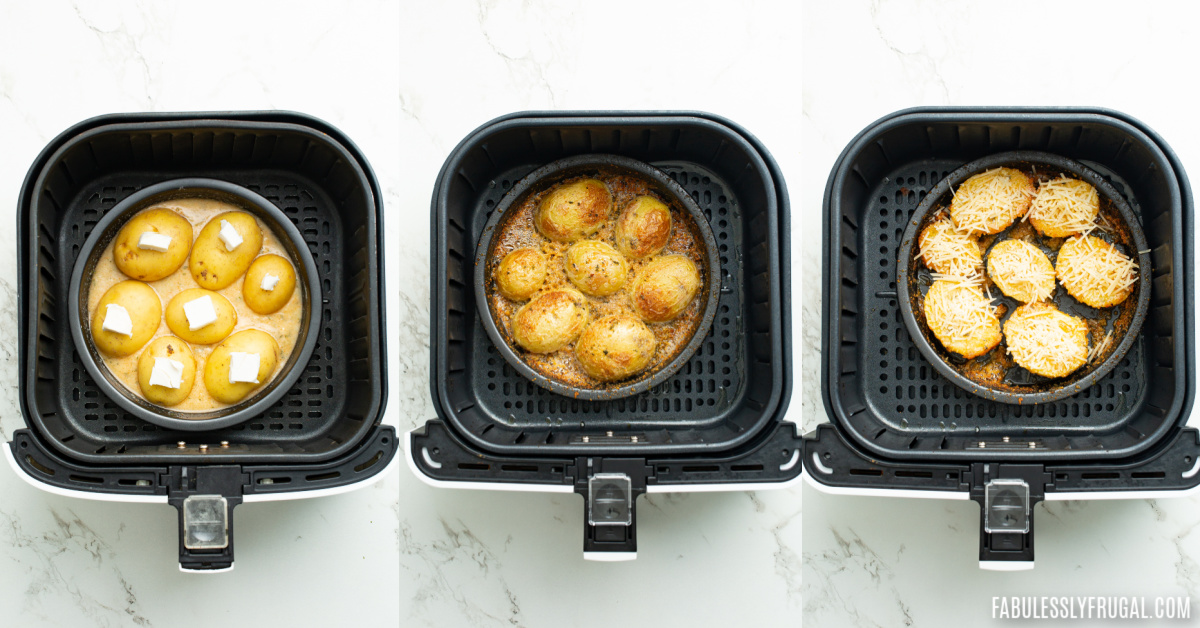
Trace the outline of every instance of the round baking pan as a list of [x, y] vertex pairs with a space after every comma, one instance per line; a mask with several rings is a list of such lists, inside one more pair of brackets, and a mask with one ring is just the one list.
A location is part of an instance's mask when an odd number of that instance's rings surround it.
[[[941, 180], [918, 205], [907, 225], [898, 252], [896, 285], [900, 310], [909, 334], [921, 352], [937, 371], [962, 388], [980, 397], [1004, 403], [1029, 405], [1059, 400], [1080, 392], [1096, 383], [1114, 368], [1133, 345], [1148, 311], [1150, 296], [1151, 262], [1145, 237], [1138, 218], [1124, 197], [1101, 175], [1080, 163], [1058, 155], [1037, 151], [1014, 151], [990, 155], [962, 166]], [[932, 212], [949, 205], [954, 188], [971, 176], [996, 167], [1013, 167], [1029, 174], [1040, 172], [1069, 175], [1095, 186], [1101, 198], [1101, 215], [1107, 205], [1117, 212], [1128, 234], [1128, 248], [1117, 241], [1118, 249], [1137, 260], [1139, 277], [1133, 293], [1124, 302], [1111, 308], [1093, 309], [1073, 299], [1061, 285], [1057, 285], [1053, 300], [1060, 309], [1070, 314], [1095, 321], [1103, 319], [1114, 335], [1113, 347], [1102, 361], [1087, 364], [1064, 378], [1049, 379], [1033, 374], [1014, 364], [1005, 374], [1001, 387], [984, 385], [965, 375], [963, 370], [973, 362], [997, 359], [996, 351], [1006, 351], [1006, 340], [982, 356], [967, 360], [946, 350], [927, 327], [920, 304], [930, 281], [929, 272], [917, 258], [919, 236]], [[1002, 325], [1017, 303], [995, 290], [994, 300], [1008, 305], [1001, 321]], [[993, 243], [1003, 240], [1008, 231], [1021, 224], [1021, 220], [994, 237]], [[1104, 238], [1104, 233], [1097, 231], [1092, 234]]]
[[[662, 171], [644, 162], [621, 156], [605, 154], [589, 154], [565, 158], [536, 169], [516, 184], [496, 207], [482, 231], [476, 252], [474, 277], [477, 308], [484, 327], [499, 352], [516, 371], [543, 388], [568, 397], [589, 400], [606, 400], [626, 397], [646, 391], [669, 378], [681, 369], [704, 341], [715, 317], [720, 289], [720, 269], [716, 242], [710, 226], [702, 210], [682, 187]], [[525, 363], [514, 349], [506, 333], [500, 329], [490, 308], [487, 290], [488, 261], [493, 248], [493, 237], [499, 224], [510, 209], [519, 208], [529, 195], [539, 192], [567, 179], [584, 175], [601, 175], [625, 174], [642, 178], [673, 207], [682, 209], [691, 217], [705, 249], [702, 262], [705, 286], [698, 295], [703, 301], [702, 317], [691, 338], [672, 359], [631, 379], [601, 388], [587, 388], [571, 386], [552, 379], [536, 371]]]
[[[119, 203], [97, 223], [80, 252], [73, 269], [69, 290], [69, 313], [73, 339], [82, 362], [103, 393], [128, 412], [151, 423], [176, 430], [198, 431], [222, 428], [248, 420], [259, 415], [285, 395], [301, 374], [315, 347], [320, 326], [320, 308], [312, 306], [320, 300], [320, 285], [314, 260], [300, 232], [280, 209], [261, 196], [243, 187], [224, 181], [202, 178], [184, 178], [162, 182], [140, 190]], [[90, 317], [86, 315], [90, 284], [84, 285], [84, 278], [92, 276], [102, 253], [127, 220], [143, 209], [160, 202], [183, 198], [207, 198], [229, 203], [252, 214], [275, 232], [296, 266], [298, 287], [304, 305], [296, 345], [286, 363], [280, 365], [275, 377], [252, 396], [232, 406], [208, 412], [182, 412], [154, 404], [138, 396], [110, 373], [91, 339]]]

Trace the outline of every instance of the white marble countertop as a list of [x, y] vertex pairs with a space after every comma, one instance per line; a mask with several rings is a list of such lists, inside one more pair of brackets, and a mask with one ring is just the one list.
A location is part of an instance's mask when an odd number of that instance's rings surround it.
[[[1193, 107], [1197, 90], [1184, 68], [1200, 56], [1196, 6], [1186, 3], [1013, 2], [1004, 4], [924, 1], [822, 2], [806, 1], [803, 35], [804, 76], [803, 175], [793, 183], [794, 223], [817, 224], [825, 180], [838, 154], [861, 129], [894, 110], [921, 105], [1076, 105], [1115, 108], [1139, 118], [1167, 138], [1195, 179], [1200, 169], [1200, 138], [1195, 129]], [[1200, 498], [1098, 502], [1060, 502], [1036, 508], [1036, 567], [1032, 572], [998, 573], [980, 571], [977, 566], [979, 509], [973, 502], [828, 496], [806, 487], [803, 541], [805, 626], [990, 626], [992, 596], [1043, 595], [1197, 595], [1200, 584], [1200, 538], [1192, 534], [1200, 522]], [[820, 229], [804, 231], [795, 249], [805, 253], [802, 305], [804, 321], [803, 415], [806, 431], [826, 420], [819, 389]]]

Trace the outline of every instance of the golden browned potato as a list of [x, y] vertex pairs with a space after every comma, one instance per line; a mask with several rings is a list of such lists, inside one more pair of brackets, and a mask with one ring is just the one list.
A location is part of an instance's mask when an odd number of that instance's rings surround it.
[[1027, 219], [1038, 232], [1053, 238], [1066, 237], [1090, 231], [1099, 213], [1099, 195], [1096, 189], [1086, 182], [1062, 176], [1039, 184], [1038, 191], [1028, 212]]
[[288, 260], [278, 255], [268, 254], [256, 258], [247, 270], [243, 287], [243, 295], [246, 305], [255, 312], [263, 315], [275, 313], [288, 303], [296, 287], [296, 272]]
[[1062, 312], [1050, 302], [1037, 302], [1023, 305], [1017, 308], [1004, 324], [1004, 331], [1008, 352], [1017, 364], [1036, 374], [1052, 378], [1065, 377], [1087, 363], [1089, 353], [1087, 324], [1081, 319]]
[[[239, 402], [256, 389], [269, 381], [280, 358], [280, 349], [275, 339], [266, 333], [255, 329], [246, 329], [230, 336], [213, 350], [205, 364], [204, 373], [204, 382], [209, 393], [220, 402], [230, 404]], [[259, 368], [257, 372], [257, 382], [231, 382], [230, 370], [234, 352], [259, 356]]]
[[1059, 249], [1056, 262], [1056, 271], [1059, 281], [1072, 297], [1094, 308], [1106, 308], [1120, 304], [1131, 294], [1139, 279], [1137, 263], [1119, 251], [1111, 244], [1094, 236], [1086, 235], [1068, 239]]
[[[211, 344], [219, 342], [229, 335], [237, 323], [237, 312], [229, 301], [221, 294], [200, 288], [193, 288], [177, 293], [168, 303], [165, 314], [167, 325], [175, 335], [188, 342], [199, 344]], [[200, 317], [206, 308], [203, 301], [189, 307], [193, 308], [193, 316], [189, 317], [186, 305], [208, 296], [216, 319], [195, 329], [191, 328], [205, 322]], [[201, 314], [197, 315], [197, 309]]]
[[[210, 290], [220, 290], [230, 285], [243, 275], [262, 247], [263, 234], [255, 218], [247, 212], [232, 211], [222, 213], [212, 218], [201, 230], [193, 246], [189, 268], [194, 279], [201, 287]], [[223, 230], [233, 229], [242, 241], [231, 250], [221, 236]]]
[[495, 268], [494, 273], [497, 288], [501, 295], [513, 301], [523, 301], [528, 299], [542, 287], [546, 276], [547, 264], [545, 256], [534, 248], [521, 248], [508, 253]]
[[982, 265], [982, 256], [976, 238], [958, 230], [951, 220], [944, 218], [931, 223], [920, 232], [919, 241], [920, 254], [926, 266], [937, 273], [963, 277], [976, 274]]
[[656, 337], [640, 319], [627, 314], [619, 314], [598, 319], [585, 329], [576, 344], [575, 353], [584, 371], [591, 377], [603, 382], [610, 382], [622, 380], [642, 371], [648, 366], [655, 353], [657, 342]]
[[1056, 286], [1055, 279], [1055, 269], [1043, 251], [1033, 244], [1023, 240], [1010, 239], [1001, 242], [992, 247], [988, 254], [987, 267], [988, 275], [1004, 294], [1025, 303], [1049, 299], [1053, 294]]
[[595, 179], [583, 179], [556, 187], [541, 200], [533, 215], [534, 225], [542, 235], [552, 240], [564, 242], [571, 242], [593, 234], [607, 221], [612, 209], [612, 195], [605, 183]]
[[572, 245], [565, 253], [563, 257], [564, 270], [569, 280], [585, 294], [598, 297], [608, 296], [618, 291], [625, 285], [628, 273], [628, 266], [625, 259], [620, 252], [607, 243], [595, 240], [583, 240]]
[[[150, 340], [157, 330], [162, 319], [162, 309], [161, 302], [156, 292], [145, 283], [134, 280], [126, 280], [113, 285], [101, 297], [92, 320], [91, 329], [95, 345], [102, 352], [118, 357], [127, 356], [139, 350]], [[108, 305], [113, 305], [124, 310], [131, 322], [131, 328], [128, 334], [104, 329], [106, 319], [110, 314]], [[111, 313], [115, 321], [124, 317], [119, 309]]]
[[672, 227], [672, 219], [669, 207], [656, 198], [649, 196], [637, 196], [622, 212], [618, 218], [615, 227], [615, 237], [618, 250], [629, 258], [638, 259], [659, 253], [666, 246]]
[[1002, 231], [1027, 212], [1036, 192], [1034, 181], [1022, 172], [1011, 168], [995, 168], [968, 178], [955, 190], [949, 209], [950, 215], [958, 229], [970, 235], [993, 234]]
[[[175, 272], [186, 260], [192, 248], [193, 229], [189, 221], [174, 211], [164, 208], [152, 208], [137, 214], [122, 227], [115, 238], [113, 248], [114, 262], [121, 272], [134, 279], [150, 282], [165, 278]], [[154, 238], [164, 236], [171, 238], [164, 251], [155, 250]], [[143, 234], [150, 234], [143, 243]]]
[[990, 301], [984, 294], [978, 283], [951, 279], [936, 280], [930, 287], [924, 298], [923, 309], [929, 328], [947, 350], [969, 359], [984, 354], [996, 346], [1002, 339], [1000, 322]]
[[[138, 379], [140, 388], [144, 397], [151, 402], [163, 406], [171, 407], [178, 404], [187, 398], [194, 384], [196, 373], [196, 361], [188, 344], [177, 337], [164, 336], [156, 339], [149, 344], [138, 359]], [[181, 365], [182, 371], [177, 387], [172, 387], [173, 381], [151, 383], [156, 359], [175, 361]]]
[[518, 345], [533, 353], [548, 353], [559, 350], [577, 338], [590, 318], [590, 309], [585, 297], [577, 291], [568, 289], [545, 291], [521, 307], [510, 320], [512, 336]]
[[634, 312], [644, 320], [650, 322], [663, 322], [672, 320], [682, 314], [700, 289], [701, 281], [699, 271], [691, 259], [682, 255], [666, 255], [649, 262], [635, 280], [630, 290], [631, 301]]

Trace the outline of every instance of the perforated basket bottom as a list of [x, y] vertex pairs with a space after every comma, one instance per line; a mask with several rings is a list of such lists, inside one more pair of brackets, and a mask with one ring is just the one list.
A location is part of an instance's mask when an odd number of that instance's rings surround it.
[[[747, 352], [743, 330], [742, 210], [729, 187], [717, 177], [696, 164], [657, 164], [660, 168], [688, 191], [705, 213], [718, 244], [721, 270], [721, 290], [716, 317], [704, 343], [676, 375], [646, 392], [623, 399], [594, 401], [567, 398], [539, 387], [511, 368], [494, 346], [476, 315], [472, 322], [474, 329], [470, 363], [474, 365], [473, 387], [481, 409], [497, 421], [514, 427], [615, 428], [671, 428], [716, 422], [740, 401], [744, 382], [743, 360]], [[478, 235], [496, 205], [508, 190], [533, 167], [524, 167], [508, 171], [484, 191], [479, 200], [488, 211], [476, 211], [474, 233]]]
[[[236, 443], [270, 443], [284, 449], [292, 442], [305, 441], [318, 437], [343, 416], [347, 378], [344, 347], [334, 340], [345, 338], [342, 319], [333, 315], [333, 304], [344, 302], [340, 260], [343, 252], [341, 226], [336, 213], [324, 208], [335, 206], [313, 183], [290, 173], [253, 174], [222, 172], [214, 175], [250, 188], [281, 208], [303, 234], [322, 277], [323, 314], [316, 347], [301, 377], [284, 398], [256, 419], [224, 429], [205, 433], [207, 439], [220, 440], [223, 434]], [[61, 359], [56, 361], [59, 412], [71, 424], [76, 435], [98, 442], [95, 453], [134, 453], [144, 448], [173, 447], [178, 433], [153, 425], [124, 411], [101, 392], [83, 366], [71, 341], [66, 312], [55, 322], [61, 342], [56, 349]], [[99, 219], [121, 200], [138, 190], [157, 181], [143, 176], [119, 173], [89, 183], [67, 209], [60, 221], [65, 227], [58, 236], [59, 250], [66, 252], [51, 271], [59, 277], [68, 277], [82, 246]]]
[[[1032, 405], [1015, 405], [986, 400], [969, 393], [939, 374], [925, 359], [910, 338], [897, 303], [895, 276], [898, 245], [917, 205], [938, 182], [962, 164], [962, 160], [925, 160], [899, 168], [877, 186], [860, 225], [862, 231], [859, 289], [863, 308], [858, 331], [863, 399], [881, 421], [907, 432], [942, 432], [970, 429], [982, 436], [1010, 436], [1019, 422], [1022, 436], [1046, 428], [1058, 433], [1072, 432], [1088, 433], [1122, 424], [1145, 402], [1145, 339], [1141, 336], [1117, 367], [1095, 385], [1061, 401]], [[1083, 162], [1106, 177], [1141, 215], [1127, 185], [1102, 165]]]

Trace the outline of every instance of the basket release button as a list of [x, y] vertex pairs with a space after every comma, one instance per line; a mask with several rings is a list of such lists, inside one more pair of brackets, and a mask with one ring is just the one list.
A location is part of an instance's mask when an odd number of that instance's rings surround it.
[[592, 526], [628, 526], [632, 524], [632, 486], [629, 476], [621, 473], [598, 473], [590, 477], [588, 483], [588, 524]]
[[224, 497], [217, 495], [194, 495], [186, 498], [183, 503], [184, 545], [188, 550], [224, 549], [229, 545], [228, 530], [228, 504]]
[[985, 485], [984, 531], [990, 534], [1003, 533], [1015, 533], [1024, 534], [1030, 532], [1030, 495], [1029, 486], [1026, 481], [1019, 479], [993, 479]]

